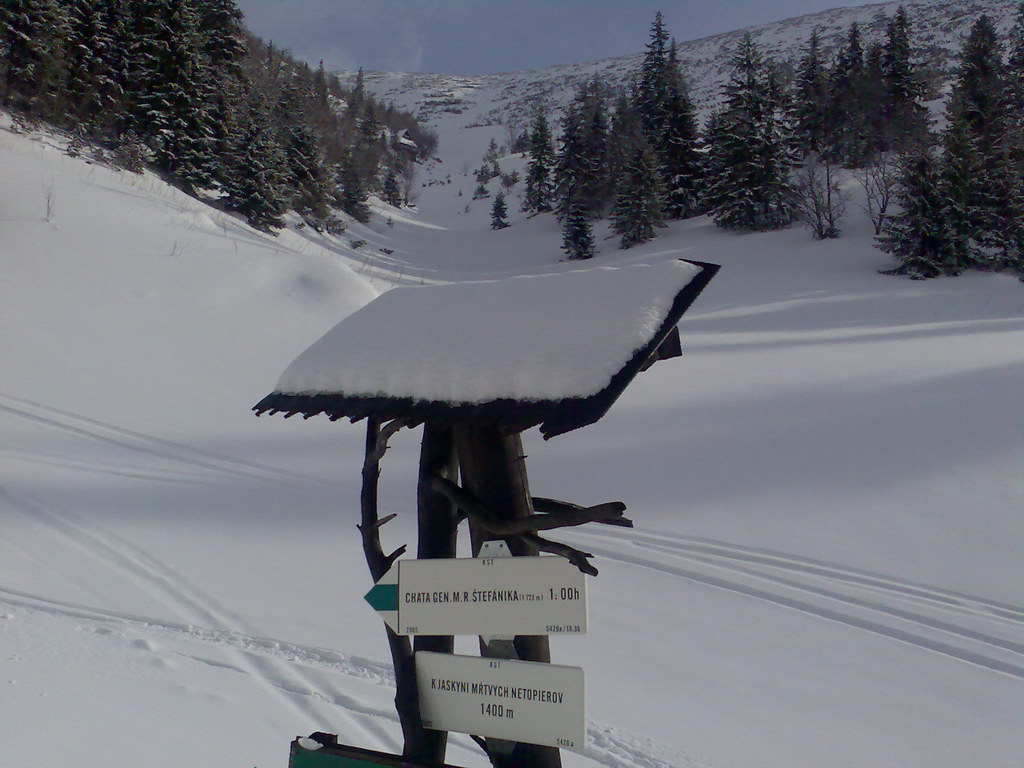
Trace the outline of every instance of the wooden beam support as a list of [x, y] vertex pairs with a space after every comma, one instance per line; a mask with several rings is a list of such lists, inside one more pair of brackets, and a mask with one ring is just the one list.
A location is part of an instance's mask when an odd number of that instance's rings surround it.
[[[496, 425], [484, 426], [467, 424], [456, 427], [455, 440], [464, 489], [501, 520], [508, 521], [531, 516], [532, 510], [520, 434], [507, 435]], [[561, 768], [560, 752], [555, 748], [519, 743], [508, 755], [492, 750], [489, 755], [494, 768]], [[474, 556], [485, 540], [504, 538], [514, 556], [529, 556], [539, 554], [536, 545], [525, 540], [523, 536], [496, 536], [471, 517], [470, 526]], [[551, 662], [547, 636], [516, 636], [514, 643], [518, 658], [527, 661]], [[489, 655], [481, 641], [481, 655]]]
[[[458, 480], [458, 466], [452, 429], [426, 423], [423, 430], [417, 489], [417, 510], [418, 536], [417, 555], [418, 559], [452, 558], [456, 556], [457, 535], [459, 519], [457, 510], [452, 501], [432, 488], [431, 480], [439, 477], [451, 483]], [[409, 759], [427, 765], [442, 765], [445, 759], [447, 731], [426, 730], [418, 753], [404, 755]], [[413, 641], [413, 652], [428, 651], [451, 654], [454, 650], [454, 638], [450, 636], [416, 636]]]

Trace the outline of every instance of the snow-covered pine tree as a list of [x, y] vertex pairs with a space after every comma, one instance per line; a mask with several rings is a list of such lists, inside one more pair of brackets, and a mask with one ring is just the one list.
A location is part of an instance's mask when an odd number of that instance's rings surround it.
[[977, 209], [976, 226], [979, 240], [988, 252], [987, 262], [992, 265], [1017, 259], [1023, 216], [1020, 183], [1013, 158], [1013, 124], [1010, 93], [999, 39], [991, 19], [983, 13], [973, 25], [960, 53], [960, 63], [949, 100], [959, 110], [976, 145], [979, 162], [977, 174], [977, 188], [981, 197]]
[[134, 8], [135, 29], [138, 34], [133, 54], [134, 106], [131, 112], [134, 131], [153, 149], [155, 162], [188, 191], [211, 184], [215, 173], [214, 158], [211, 152], [213, 121], [210, 112], [211, 75], [199, 46], [201, 40], [195, 11], [187, 0], [147, 0]]
[[1014, 204], [1021, 213], [1012, 233], [1011, 247], [1006, 255], [1007, 267], [1024, 276], [1024, 0], [1018, 3], [1015, 21], [1010, 31], [1008, 44], [1009, 52], [1006, 68], [1008, 91], [1009, 150], [1013, 168], [1012, 178], [1015, 185]]
[[402, 206], [402, 196], [397, 174], [393, 168], [388, 168], [383, 182], [381, 196], [384, 201], [390, 205], [397, 207]]
[[590, 172], [584, 180], [580, 195], [593, 215], [600, 217], [611, 200], [612, 194], [608, 163], [609, 126], [606, 111], [606, 85], [595, 77], [585, 88], [581, 98], [581, 105], [583, 122], [583, 144], [586, 150], [588, 165]]
[[866, 103], [865, 86], [866, 81], [864, 53], [859, 24], [853, 22], [848, 29], [845, 46], [837, 58], [829, 83], [829, 95], [827, 112], [829, 141], [827, 152], [830, 159], [840, 162], [849, 167], [860, 167], [867, 161], [870, 151], [868, 135], [867, 116], [872, 108]]
[[826, 138], [826, 113], [829, 95], [828, 75], [822, 58], [818, 29], [814, 27], [807, 47], [800, 61], [796, 74], [790, 116], [796, 149], [803, 155], [813, 152], [819, 153], [824, 149]]
[[111, 72], [109, 62], [113, 41], [106, 24], [102, 0], [73, 0], [67, 5], [68, 21], [68, 42], [65, 60], [65, 97], [69, 115], [77, 127], [87, 130], [99, 130], [112, 122], [118, 97], [118, 87]]
[[958, 271], [978, 265], [982, 258], [982, 250], [977, 238], [983, 192], [979, 187], [979, 177], [980, 165], [976, 141], [969, 128], [963, 109], [950, 102], [947, 106], [948, 125], [942, 136], [943, 152], [940, 173], [940, 182], [949, 239], [948, 256], [946, 261], [950, 271]]
[[1010, 107], [1018, 120], [1024, 119], [1024, 0], [1021, 0], [1018, 5], [1015, 21], [1009, 32], [1008, 48], [1009, 52], [1006, 66], [1009, 92]]
[[323, 60], [321, 59], [315, 74], [313, 82], [313, 97], [315, 104], [318, 109], [324, 109], [328, 108], [328, 100], [329, 92], [325, 69]]
[[593, 258], [595, 245], [587, 206], [570, 197], [563, 210], [561, 231], [562, 237], [562, 249], [569, 260], [581, 260]]
[[585, 181], [593, 169], [589, 167], [589, 159], [585, 144], [583, 129], [583, 117], [578, 103], [571, 103], [562, 121], [562, 130], [554, 170], [554, 208], [557, 216], [562, 219], [567, 215], [571, 203], [578, 209], [585, 209], [586, 205], [582, 198], [581, 191]]
[[283, 214], [288, 210], [289, 192], [285, 185], [287, 174], [285, 157], [272, 125], [270, 111], [261, 95], [254, 91], [249, 95], [244, 110], [237, 115], [238, 123], [232, 131], [234, 146], [223, 172], [222, 189], [226, 208], [244, 214], [251, 225], [266, 232], [283, 226]]
[[363, 67], [359, 67], [353, 87], [349, 95], [346, 108], [346, 114], [353, 119], [362, 112], [366, 98], [365, 89], [365, 75]]
[[940, 174], [930, 148], [922, 147], [904, 158], [900, 184], [896, 197], [901, 212], [887, 218], [883, 226], [883, 231], [876, 241], [878, 248], [898, 258], [899, 264], [886, 274], [905, 275], [914, 279], [925, 279], [958, 272], [947, 216], [947, 202], [943, 193]]
[[[887, 24], [882, 63], [884, 80], [885, 94], [881, 110], [886, 128], [885, 143], [881, 151], [890, 150], [903, 151], [920, 143], [927, 134], [929, 121], [927, 109], [922, 102], [924, 90], [913, 61], [909, 22], [904, 6], [899, 6], [894, 17]], [[879, 111], [876, 103], [874, 111]]]
[[709, 208], [715, 224], [727, 229], [763, 231], [782, 227], [794, 221], [793, 192], [788, 180], [795, 161], [772, 95], [766, 66], [750, 34], [744, 36], [732, 58], [732, 74], [724, 89], [724, 108], [715, 118], [711, 135], [713, 176], [708, 195]]
[[893, 123], [887, 113], [888, 96], [885, 78], [884, 49], [880, 43], [874, 42], [867, 47], [865, 58], [864, 78], [862, 86], [862, 97], [864, 105], [863, 124], [866, 152], [861, 167], [871, 164], [879, 153], [888, 151], [892, 142]]
[[496, 230], [509, 227], [510, 225], [507, 219], [507, 206], [504, 194], [499, 192], [495, 197], [491, 209], [491, 228]]
[[697, 128], [694, 109], [690, 99], [687, 84], [680, 71], [675, 41], [670, 42], [660, 10], [655, 17], [637, 81], [634, 107], [647, 142], [654, 152], [666, 193], [665, 214], [672, 218], [682, 218], [697, 213], [701, 178], [696, 148]]
[[530, 135], [529, 160], [526, 177], [526, 187], [522, 204], [522, 211], [538, 213], [552, 211], [553, 184], [552, 173], [554, 158], [550, 131], [546, 117], [543, 112], [539, 112], [534, 119]]
[[657, 142], [662, 133], [667, 129], [667, 106], [670, 96], [669, 50], [668, 46], [669, 34], [665, 28], [662, 12], [658, 11], [651, 26], [650, 39], [646, 47], [637, 82], [634, 104], [643, 131], [651, 147], [657, 151]]
[[357, 164], [358, 160], [353, 151], [349, 150], [342, 159], [339, 170], [338, 183], [340, 190], [338, 194], [338, 201], [339, 207], [358, 221], [364, 223], [369, 221], [371, 214], [366, 202], [368, 194]]
[[666, 107], [665, 132], [660, 148], [660, 156], [663, 178], [666, 188], [666, 214], [669, 218], [680, 219], [689, 217], [701, 212], [705, 181], [702, 168], [695, 108], [690, 97], [689, 86], [680, 69], [676, 44], [673, 39], [669, 51], [668, 64], [669, 86]]
[[632, 157], [633, 149], [638, 141], [644, 140], [638, 118], [629, 99], [621, 92], [616, 98], [612, 112], [609, 130], [609, 139], [607, 144], [606, 161], [608, 182], [613, 198], [625, 172], [626, 167]]
[[247, 50], [242, 12], [234, 0], [192, 0], [197, 13], [202, 37], [201, 48], [210, 66], [224, 74], [237, 74], [242, 60]]
[[665, 193], [658, 164], [652, 151], [641, 133], [632, 146], [631, 155], [624, 168], [616, 190], [616, 199], [611, 214], [613, 231], [621, 236], [620, 248], [626, 249], [654, 238], [658, 227], [664, 226], [664, 199]]
[[0, 49], [6, 62], [2, 106], [21, 110], [33, 117], [45, 117], [52, 114], [55, 100], [61, 89], [67, 33], [67, 21], [64, 5], [56, 0], [5, 0], [0, 6]]
[[608, 131], [604, 111], [603, 84], [596, 79], [587, 82], [579, 87], [562, 120], [562, 130], [554, 170], [554, 185], [555, 209], [560, 218], [564, 216], [570, 196], [592, 217], [600, 216], [610, 196], [607, 165]]
[[[108, 116], [107, 122], [119, 142], [122, 133], [129, 130], [130, 122], [127, 112], [132, 103], [131, 96], [132, 87], [130, 81], [132, 68], [131, 59], [135, 43], [133, 39], [133, 14], [130, 0], [103, 0], [100, 6], [102, 21], [108, 37], [109, 45], [104, 58], [116, 98]], [[133, 132], [133, 141], [139, 141]]]
[[282, 146], [285, 163], [286, 175], [284, 181], [291, 193], [290, 206], [318, 231], [326, 226], [331, 217], [330, 207], [333, 184], [321, 138], [306, 118], [299, 83], [289, 82], [282, 87], [277, 107], [276, 123], [279, 127], [278, 143]]

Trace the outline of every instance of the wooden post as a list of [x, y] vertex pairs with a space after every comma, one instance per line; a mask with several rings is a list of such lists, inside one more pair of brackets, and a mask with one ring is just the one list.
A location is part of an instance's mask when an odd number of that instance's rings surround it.
[[[432, 478], [437, 475], [458, 483], [458, 466], [452, 429], [426, 424], [423, 429], [417, 491], [418, 535], [417, 558], [455, 558], [457, 539], [457, 509], [448, 498], [428, 487]], [[440, 765], [444, 763], [447, 739], [447, 731], [426, 730], [414, 753], [407, 753], [406, 758], [428, 765]], [[416, 636], [413, 641], [414, 652], [427, 651], [452, 654], [455, 639], [451, 636]]]
[[[495, 426], [464, 425], [456, 428], [455, 439], [463, 487], [491, 509], [509, 519], [531, 515], [530, 496], [520, 434], [505, 435]], [[561, 768], [560, 753], [556, 748], [518, 743], [508, 755], [491, 750], [489, 756], [495, 768]], [[517, 636], [514, 641], [516, 656], [523, 661], [551, 662], [547, 636]], [[539, 553], [519, 537], [505, 539], [513, 556], [533, 556]], [[477, 554], [484, 540], [496, 538], [471, 523], [473, 554]], [[481, 655], [492, 655], [481, 642]]]

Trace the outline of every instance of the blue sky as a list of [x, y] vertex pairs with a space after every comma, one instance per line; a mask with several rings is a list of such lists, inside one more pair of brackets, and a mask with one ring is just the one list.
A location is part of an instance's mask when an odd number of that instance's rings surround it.
[[839, 0], [554, 0], [238, 0], [251, 30], [315, 65], [322, 58], [328, 69], [351, 69], [417, 71], [456, 74], [476, 74], [537, 68], [564, 63], [574, 63], [636, 53], [644, 48], [655, 11], [662, 10], [670, 33], [682, 41], [836, 7], [866, 4]]

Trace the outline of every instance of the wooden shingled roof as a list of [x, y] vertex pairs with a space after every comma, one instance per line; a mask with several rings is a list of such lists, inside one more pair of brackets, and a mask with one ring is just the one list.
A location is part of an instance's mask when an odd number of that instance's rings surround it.
[[[625, 362], [603, 377], [593, 392], [571, 392], [510, 397], [507, 390], [486, 383], [477, 388], [471, 401], [456, 396], [444, 397], [427, 387], [422, 395], [405, 384], [391, 383], [404, 377], [373, 378], [374, 371], [345, 372], [346, 361], [360, 356], [343, 354], [344, 350], [357, 350], [368, 326], [374, 328], [377, 346], [387, 346], [389, 340], [410, 326], [428, 325], [436, 319], [428, 316], [450, 311], [444, 322], [452, 323], [450, 297], [433, 286], [392, 290], [413, 292], [418, 302], [381, 301], [390, 294], [385, 294], [340, 323], [291, 365], [276, 389], [252, 408], [257, 413], [311, 416], [325, 415], [333, 421], [344, 418], [355, 421], [372, 416], [382, 421], [399, 419], [411, 426], [422, 423], [441, 425], [468, 423], [496, 425], [509, 432], [518, 432], [537, 425], [546, 439], [599, 421], [637, 374], [658, 360], [680, 355], [678, 321], [719, 269], [715, 264], [678, 260], [688, 268], [675, 270], [668, 280], [661, 279], [665, 265], [598, 269], [610, 295], [593, 296], [591, 312], [599, 312], [603, 302], [616, 302], [615, 269], [620, 269], [625, 279], [643, 269], [660, 270], [649, 274], [646, 284], [665, 295], [659, 297], [657, 317], [647, 319], [637, 337], [639, 343], [620, 356]], [[496, 321], [515, 325], [520, 319], [544, 313], [540, 304], [557, 300], [557, 291], [543, 291], [545, 276], [460, 285], [458, 296], [471, 296], [475, 307], [497, 306], [488, 297], [513, 295], [521, 290], [524, 310]], [[310, 358], [315, 365], [334, 364], [341, 373], [336, 379], [296, 376], [293, 368], [311, 368]], [[555, 326], [540, 334], [524, 322], [522, 332], [536, 337], [559, 333]], [[589, 355], [619, 354], [619, 350], [602, 350], [598, 345], [584, 350]], [[462, 317], [460, 325], [474, 329], [474, 318]], [[411, 303], [420, 306], [421, 316], [405, 308]], [[459, 370], [459, 382], [476, 371]], [[564, 284], [571, 275], [550, 275]], [[401, 322], [388, 323], [389, 311]], [[342, 360], [322, 360], [327, 355], [346, 358]], [[457, 355], [458, 344], [452, 344], [451, 355]], [[535, 339], [543, 352], [543, 338]], [[433, 332], [444, 334], [443, 324]]]

